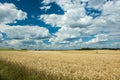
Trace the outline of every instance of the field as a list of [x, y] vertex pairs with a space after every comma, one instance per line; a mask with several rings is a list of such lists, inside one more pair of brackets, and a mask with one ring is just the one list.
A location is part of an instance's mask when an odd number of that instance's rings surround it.
[[83, 51], [76, 51], [72, 50], [74, 51], [0, 51], [0, 80], [120, 80], [120, 50], [95, 50]]

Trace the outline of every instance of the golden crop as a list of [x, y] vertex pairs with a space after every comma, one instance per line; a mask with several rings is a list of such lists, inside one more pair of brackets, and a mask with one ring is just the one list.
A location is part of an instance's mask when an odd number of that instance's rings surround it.
[[115, 51], [103, 50], [97, 52], [99, 53], [96, 53], [96, 51], [91, 50], [93, 51], [0, 51], [0, 60], [5, 60], [9, 62], [13, 62], [19, 64], [21, 64], [28, 68], [33, 69], [39, 72], [43, 72], [47, 74], [45, 75], [52, 75], [56, 77], [56, 80], [120, 80], [120, 51]]

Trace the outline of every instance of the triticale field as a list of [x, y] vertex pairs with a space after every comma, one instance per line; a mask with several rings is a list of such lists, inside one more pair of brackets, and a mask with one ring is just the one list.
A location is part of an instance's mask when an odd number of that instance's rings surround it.
[[[0, 51], [0, 61], [4, 61], [16, 64], [17, 65], [21, 65], [28, 69], [30, 71], [27, 71], [32, 73], [32, 71], [38, 72], [35, 74], [42, 78], [37, 80], [120, 80], [120, 51], [118, 50], [101, 50], [97, 51], [93, 50], [87, 51], [76, 51], [72, 50], [74, 51]], [[2, 70], [0, 70], [0, 74], [2, 74]], [[23, 79], [26, 80], [28, 79]], [[35, 78], [34, 80], [36, 80]]]

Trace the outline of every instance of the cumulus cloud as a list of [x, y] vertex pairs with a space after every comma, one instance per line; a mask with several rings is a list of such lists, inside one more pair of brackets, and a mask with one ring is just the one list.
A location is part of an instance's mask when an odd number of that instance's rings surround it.
[[[109, 15], [113, 16], [111, 15], [117, 16], [120, 15], [120, 10], [119, 12], [120, 8], [120, 4], [119, 6], [120, 2], [119, 0], [117, 1], [110, 1], [103, 5], [103, 15]], [[115, 15], [115, 14], [116, 14], [117, 15]], [[119, 18], [118, 17], [118, 19], [119, 19]]]
[[87, 2], [89, 0], [44, 0], [42, 3], [46, 5], [50, 3], [54, 3], [53, 2], [57, 4], [65, 11], [70, 10], [68, 9], [73, 9], [78, 8], [82, 6], [83, 6], [85, 5], [80, 5], [80, 2]]
[[59, 31], [54, 34], [56, 36], [53, 36], [50, 40], [51, 43], [52, 41], [58, 43], [60, 42], [61, 43], [67, 42], [67, 44], [70, 40], [73, 41], [77, 39], [77, 41], [80, 37], [80, 29], [78, 28], [73, 29], [71, 28], [61, 28]]
[[[0, 27], [0, 31], [6, 35], [6, 40], [4, 40], [1, 44], [0, 42], [0, 46], [4, 47], [6, 46], [20, 48], [25, 48], [32, 49], [33, 47], [36, 49], [72, 49], [84, 47], [96, 47], [96, 45], [99, 45], [101, 47], [111, 47], [116, 47], [116, 45], [120, 44], [120, 31], [119, 33], [120, 27], [120, 17], [119, 19], [120, 13], [120, 1], [118, 0], [98, 0], [100, 1], [94, 0], [43, 0], [42, 4], [46, 5], [40, 8], [46, 10], [51, 8], [48, 6], [47, 5], [54, 2], [55, 3], [64, 11], [64, 14], [59, 15], [54, 13], [55, 14], [46, 14], [40, 15], [40, 17], [39, 19], [44, 21], [47, 25], [48, 24], [52, 25], [52, 27], [60, 27], [60, 29], [55, 33], [51, 35], [47, 29], [42, 27], [36, 26], [13, 26], [1, 25]], [[13, 16], [12, 20], [10, 16], [9, 18], [9, 15], [5, 14], [7, 17], [4, 16], [3, 13], [0, 13], [0, 16], [2, 16], [0, 20], [1, 24], [4, 23], [4, 24], [13, 22], [17, 20], [23, 20], [27, 17], [25, 17], [25, 12], [21, 11], [23, 10], [18, 10], [13, 4], [9, 4], [8, 6], [12, 5], [10, 6], [12, 7], [7, 8], [7, 10], [3, 10], [4, 13], [9, 9], [9, 13], [11, 11], [10, 15]], [[99, 16], [95, 17], [86, 14], [87, 12], [86, 8], [94, 9], [102, 11], [101, 12], [101, 14]], [[0, 33], [0, 40], [3, 39], [3, 34]], [[44, 40], [47, 40], [46, 44], [45, 42], [44, 44]], [[5, 4], [0, 4], [4, 7]], [[13, 15], [12, 12], [16, 13]], [[107, 44], [103, 44], [106, 43], [107, 41]], [[1, 7], [0, 10], [2, 10]], [[19, 11], [19, 15], [18, 13]], [[23, 16], [24, 14], [24, 18]]]
[[10, 3], [0, 3], [0, 24], [14, 23], [16, 20], [23, 20], [27, 18], [27, 13], [21, 10], [18, 10], [16, 6], [14, 4]]
[[[44, 46], [41, 45], [46, 44], [42, 41], [48, 39], [49, 39], [51, 35], [49, 32], [50, 31], [46, 28], [38, 26], [34, 26], [24, 25], [25, 26], [18, 25], [15, 26], [15, 25], [12, 26], [6, 24], [10, 23], [13, 23], [17, 21], [18, 20], [23, 20], [27, 18], [27, 13], [21, 10], [18, 10], [16, 6], [14, 4], [10, 3], [0, 3], [0, 47], [5, 48], [15, 48], [19, 49], [21, 48], [34, 49], [38, 47], [34, 47], [37, 45], [39, 48], [43, 48], [44, 50]], [[42, 43], [40, 44], [41, 43], [37, 44], [38, 41]]]
[[103, 42], [108, 41], [108, 35], [106, 34], [99, 34], [94, 36], [96, 37], [92, 39], [87, 42], [86, 43], [86, 44], [90, 44], [99, 42]]
[[91, 24], [92, 20], [92, 17], [91, 16], [87, 16], [85, 13], [85, 9], [83, 8], [78, 8], [76, 9], [71, 9], [67, 11], [64, 15], [51, 14], [49, 15], [42, 15], [41, 14], [40, 19], [43, 19], [44, 20], [46, 24], [50, 24], [54, 26], [65, 27], [73, 27], [77, 28], [75, 27], [83, 28]]
[[7, 38], [14, 39], [19, 39], [17, 40], [22, 39], [41, 39], [48, 38], [50, 35], [48, 29], [42, 27], [36, 26], [9, 26], [3, 25], [5, 26], [1, 25], [0, 27], [0, 31], [6, 34], [7, 36]]
[[[77, 38], [79, 37], [79, 38], [83, 36], [90, 37], [90, 39], [86, 42], [83, 41], [82, 45], [83, 44], [94, 44], [94, 45], [98, 43], [105, 42], [107, 41], [108, 42], [112, 43], [112, 41], [116, 42], [117, 41], [120, 39], [119, 33], [115, 33], [118, 32], [119, 32], [120, 28], [119, 26], [120, 24], [120, 17], [119, 19], [120, 13], [120, 1], [118, 0], [109, 1], [105, 0], [98, 0], [100, 1], [92, 0], [76, 0], [70, 1], [72, 0], [63, 0], [65, 1], [57, 0], [44, 0], [43, 2], [44, 4], [48, 4], [54, 2], [60, 6], [65, 12], [63, 15], [54, 14], [46, 15], [41, 15], [40, 18], [41, 19], [47, 24], [51, 24], [53, 27], [58, 26], [62, 28], [57, 32], [54, 35], [50, 40], [52, 42], [58, 43], [62, 42], [66, 44], [66, 43], [70, 43], [66, 45], [70, 46], [71, 45], [70, 42], [72, 43], [71, 38], [75, 39], [76, 43], [78, 40]], [[94, 18], [91, 16], [86, 14], [86, 12], [85, 7], [93, 9], [91, 8], [93, 8], [97, 10], [101, 10], [102, 13], [101, 14], [99, 17]], [[80, 4], [80, 2], [84, 2], [82, 3], [88, 2], [88, 5], [82, 4]], [[74, 38], [72, 37], [73, 35], [74, 37]], [[81, 44], [82, 43], [78, 44], [81, 45]], [[104, 43], [103, 45], [105, 45]], [[115, 35], [112, 35], [113, 34]], [[70, 41], [67, 41], [68, 40]]]
[[[43, 28], [45, 27], [35, 26], [14, 26], [0, 25], [0, 33], [1, 31], [0, 36], [0, 47], [5, 48], [13, 48], [20, 49], [24, 48], [29, 49], [45, 49], [47, 45], [47, 44], [42, 41], [45, 40], [49, 39], [51, 35], [48, 30], [49, 29]], [[5, 37], [3, 37], [3, 32], [4, 34]], [[39, 41], [39, 45], [38, 43]]]

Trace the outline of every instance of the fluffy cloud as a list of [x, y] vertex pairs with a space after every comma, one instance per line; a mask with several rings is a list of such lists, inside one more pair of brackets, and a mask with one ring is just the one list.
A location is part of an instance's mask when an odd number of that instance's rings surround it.
[[17, 20], [23, 20], [27, 18], [27, 13], [22, 11], [23, 10], [18, 10], [16, 6], [14, 4], [10, 3], [2, 3], [4, 4], [0, 3], [0, 24], [12, 23], [16, 21]]
[[64, 11], [70, 10], [68, 9], [73, 9], [78, 8], [82, 6], [84, 6], [84, 4], [81, 5], [80, 2], [87, 2], [89, 0], [45, 0], [41, 3], [44, 3], [46, 5], [50, 3], [56, 2], [54, 3], [58, 4]]
[[[3, 16], [3, 13], [0, 13], [0, 16], [2, 16], [0, 20], [1, 22], [0, 31], [3, 33], [0, 33], [0, 43], [0, 47], [12, 47], [16, 48], [41, 49], [74, 49], [84, 47], [96, 47], [96, 45], [100, 47], [115, 47], [120, 44], [120, 30], [120, 17], [119, 19], [120, 13], [120, 1], [118, 0], [98, 0], [100, 1], [92, 0], [47, 0], [43, 0], [43, 2], [42, 3], [46, 6], [41, 7], [41, 9], [48, 9], [51, 7], [47, 7], [48, 4], [53, 2], [63, 9], [64, 13], [65, 14], [46, 14], [40, 15], [40, 17], [39, 19], [44, 21], [47, 25], [48, 24], [52, 25], [52, 27], [60, 27], [60, 29], [55, 33], [51, 35], [47, 29], [42, 27], [36, 26], [12, 26], [2, 25], [2, 23], [6, 24], [7, 23], [13, 22], [17, 20], [23, 20], [26, 18], [24, 12], [20, 10], [17, 10], [17, 9], [13, 4], [9, 4], [9, 6], [12, 5], [11, 7], [7, 8], [7, 9], [11, 16], [15, 16], [11, 19], [8, 14], [7, 17]], [[94, 9], [102, 11], [101, 12], [101, 13], [98, 17], [94, 17], [85, 13], [87, 12], [86, 8]], [[17, 17], [16, 14], [20, 11], [21, 11]], [[11, 13], [15, 11], [17, 12], [12, 14]], [[3, 6], [7, 3], [3, 4], [0, 4]], [[5, 9], [4, 11], [1, 12], [5, 12]], [[22, 16], [23, 14], [24, 16], [24, 17]], [[87, 2], [88, 4], [85, 3]], [[4, 41], [2, 40], [5, 39]], [[1, 7], [0, 9], [1, 11]], [[3, 34], [4, 32], [4, 36]]]
[[120, 15], [120, 4], [119, 6], [120, 2], [119, 0], [117, 1], [110, 1], [103, 5], [103, 15], [110, 16], [110, 19], [112, 16], [116, 17], [112, 19], [120, 20], [120, 18], [117, 17]]
[[41, 39], [48, 38], [50, 35], [48, 29], [42, 27], [36, 26], [7, 26], [5, 25], [3, 26], [4, 25], [0, 26], [0, 31], [8, 36], [7, 37], [7, 38], [14, 39], [19, 39], [17, 40], [22, 39]]
[[64, 42], [69, 43], [67, 42], [72, 41], [70, 42], [80, 39], [80, 29], [78, 28], [73, 29], [71, 28], [61, 28], [58, 32], [54, 34], [54, 35], [50, 40], [50, 42], [62, 43], [66, 43]]
[[[56, 43], [67, 43], [67, 46], [70, 47], [70, 46], [72, 47], [70, 43], [76, 44], [72, 42], [74, 42], [75, 41], [70, 41], [74, 39], [76, 42], [79, 41], [81, 37], [90, 37], [90, 39], [86, 42], [82, 41], [82, 44], [78, 42], [79, 46], [83, 44], [83, 46], [87, 44], [94, 44], [94, 45], [98, 43], [104, 42], [108, 42], [112, 44], [112, 42], [116, 42], [119, 40], [120, 40], [119, 34], [120, 26], [119, 28], [120, 22], [120, 17], [119, 19], [120, 13], [120, 1], [118, 0], [109, 1], [105, 0], [95, 1], [97, 0], [72, 0], [74, 1], [68, 0], [63, 1], [59, 0], [44, 0], [43, 2], [44, 4], [48, 4], [54, 2], [60, 6], [65, 12], [63, 15], [52, 14], [48, 15], [41, 15], [40, 18], [41, 19], [47, 24], [51, 24], [53, 27], [58, 26], [62, 28], [57, 32], [54, 35], [50, 40], [51, 42]], [[93, 17], [86, 14], [86, 12], [85, 7], [90, 8], [92, 8], [97, 9], [102, 11], [102, 13], [99, 17], [93, 18]], [[85, 4], [82, 4], [86, 2], [88, 2], [88, 3], [87, 7]], [[83, 2], [81, 5], [80, 2]], [[103, 46], [106, 44], [102, 44]], [[79, 40], [78, 39], [79, 37]]]
[[54, 26], [66, 27], [70, 27], [77, 28], [75, 27], [83, 28], [91, 24], [92, 20], [92, 17], [91, 16], [87, 16], [85, 13], [85, 9], [83, 8], [76, 8], [78, 9], [73, 9], [67, 10], [67, 12], [63, 15], [52, 14], [50, 15], [42, 15], [41, 14], [40, 19], [42, 19], [47, 23], [45, 24], [50, 24]]
[[[36, 46], [35, 48], [36, 44], [38, 47], [39, 48], [43, 48], [44, 50], [44, 45], [42, 44], [46, 44], [42, 41], [48, 39], [49, 39], [49, 38], [51, 35], [48, 30], [48, 29], [43, 27], [37, 26], [28, 26], [30, 25], [22, 26], [19, 25], [15, 26], [6, 25], [9, 23], [13, 23], [17, 21], [18, 20], [23, 20], [27, 18], [27, 13], [22, 11], [23, 10], [18, 10], [16, 6], [14, 4], [10, 3], [0, 3], [0, 47], [5, 48], [15, 48], [19, 49], [22, 48], [33, 49], [37, 48]], [[39, 44], [36, 43], [40, 42], [39, 43]]]
[[90, 44], [99, 42], [103, 42], [108, 41], [108, 35], [106, 34], [99, 34], [95, 36], [96, 37], [92, 39], [87, 42], [86, 43], [86, 44]]
[[[50, 34], [48, 30], [49, 29], [43, 28], [45, 27], [33, 26], [12, 26], [0, 25], [0, 33], [1, 31], [0, 36], [0, 47], [5, 48], [13, 48], [20, 49], [24, 48], [29, 49], [46, 49], [47, 45], [47, 44], [42, 41], [45, 40], [49, 39], [51, 35]], [[7, 37], [3, 37], [3, 35], [5, 36]]]

